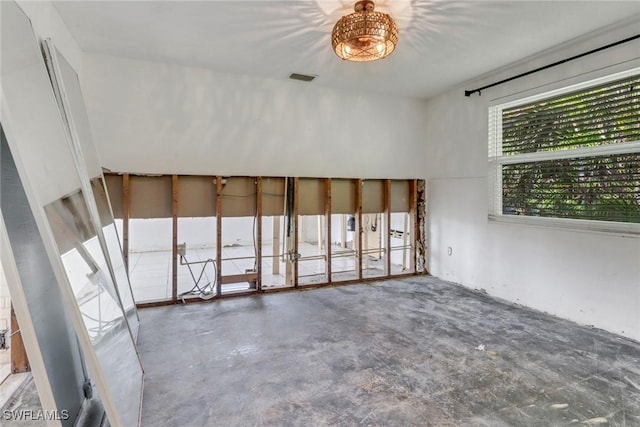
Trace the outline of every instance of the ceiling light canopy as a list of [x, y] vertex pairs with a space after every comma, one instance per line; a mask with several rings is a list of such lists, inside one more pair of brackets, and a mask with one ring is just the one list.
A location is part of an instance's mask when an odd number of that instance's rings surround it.
[[374, 2], [370, 0], [356, 1], [354, 8], [355, 13], [344, 16], [337, 22], [332, 31], [332, 45], [335, 52], [342, 59], [361, 62], [382, 59], [392, 53], [396, 46], [398, 39], [398, 27], [391, 17], [387, 14], [374, 11]]

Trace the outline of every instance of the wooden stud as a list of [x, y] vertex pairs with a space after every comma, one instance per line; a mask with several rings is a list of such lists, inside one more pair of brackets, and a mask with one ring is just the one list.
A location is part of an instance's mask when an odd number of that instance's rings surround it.
[[242, 274], [238, 274], [232, 275], [222, 276], [221, 280], [221, 284], [229, 284], [247, 282], [254, 286], [258, 279], [258, 273], [244, 273]]
[[178, 242], [178, 191], [178, 176], [174, 174], [172, 177], [172, 245], [172, 299], [177, 300], [178, 296], [177, 296], [178, 252], [177, 248]]
[[356, 221], [355, 228], [356, 232], [354, 237], [355, 251], [356, 249], [357, 276], [360, 281], [363, 277], [362, 272], [362, 235], [363, 231], [362, 224], [362, 187], [363, 183], [362, 179], [356, 179], [356, 186], [355, 196], [356, 204], [356, 215], [355, 217]]
[[216, 294], [219, 298], [222, 294], [222, 197], [223, 185], [221, 176], [216, 176], [216, 275], [217, 273], [216, 282]]
[[[309, 285], [295, 289], [289, 287], [271, 288], [264, 289], [263, 292], [266, 293], [292, 292], [325, 287], [331, 287], [347, 285], [353, 285], [371, 282], [375, 282], [380, 281], [381, 277], [370, 277], [359, 280], [355, 279], [331, 283], [321, 283]], [[142, 309], [154, 307], [167, 306], [182, 303], [181, 301], [176, 302], [168, 300], [158, 301], [136, 304], [137, 309]], [[255, 291], [250, 290], [248, 291], [240, 291], [222, 295], [220, 298], [225, 299], [249, 296], [249, 297], [258, 295]], [[196, 303], [203, 303], [211, 300], [203, 300], [199, 298], [190, 298], [185, 300], [185, 303], [189, 304]], [[414, 273], [405, 273], [403, 274], [395, 275], [393, 279], [402, 278], [407, 278], [415, 276], [417, 275]]]
[[283, 254], [285, 258], [284, 269], [284, 282], [286, 286], [293, 286], [293, 264], [291, 260], [292, 255], [291, 250], [293, 239], [292, 233], [294, 232], [293, 227], [293, 222], [288, 221], [293, 214], [289, 211], [290, 197], [288, 196], [293, 195], [293, 190], [290, 190], [289, 185], [290, 180], [287, 176], [284, 180], [285, 207], [284, 210], [284, 246], [285, 250]]
[[299, 180], [296, 176], [293, 181], [294, 181], [293, 199], [293, 205], [294, 213], [293, 211], [294, 236], [293, 253], [294, 257], [293, 268], [293, 273], [294, 287], [298, 287], [299, 281], [298, 272], [299, 274], [298, 261], [298, 244], [299, 246], [298, 237], [298, 227], [299, 223], [298, 218], [298, 200]]
[[292, 186], [292, 181], [287, 176], [285, 179], [285, 209], [284, 213], [285, 243], [285, 285], [292, 287], [294, 286], [294, 273], [292, 257], [293, 235], [296, 231], [293, 226], [293, 213], [289, 212], [290, 200], [293, 196], [293, 191], [290, 187], [290, 183]]
[[385, 264], [384, 267], [386, 276], [391, 276], [391, 235], [390, 231], [391, 221], [391, 180], [387, 178], [384, 182], [384, 225], [383, 230], [385, 231], [384, 244], [385, 248], [384, 249]]
[[19, 373], [31, 371], [25, 347], [15, 313], [12, 304], [11, 306], [11, 331], [12, 335], [11, 340], [10, 356], [11, 360], [11, 373]]
[[256, 181], [256, 247], [256, 258], [255, 260], [257, 276], [256, 287], [259, 292], [262, 288], [262, 178], [257, 176]]
[[129, 221], [130, 201], [129, 180], [130, 176], [126, 172], [123, 176], [123, 185], [122, 189], [123, 193], [123, 237], [122, 235], [123, 243], [123, 253], [125, 266], [127, 270], [127, 274], [129, 274]]
[[413, 179], [409, 181], [410, 191], [409, 205], [410, 231], [411, 236], [410, 249], [410, 272], [413, 273], [416, 271], [416, 250], [417, 238], [419, 231], [417, 217], [417, 179]]
[[326, 262], [325, 269], [326, 279], [328, 283], [331, 283], [332, 268], [331, 247], [331, 237], [332, 239], [331, 227], [331, 178], [325, 178], [325, 193], [324, 197], [325, 217], [325, 250]]

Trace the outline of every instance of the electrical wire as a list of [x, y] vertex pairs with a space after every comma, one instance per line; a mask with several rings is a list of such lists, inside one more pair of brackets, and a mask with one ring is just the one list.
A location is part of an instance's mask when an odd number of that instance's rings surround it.
[[[184, 255], [180, 255], [181, 261], [184, 260], [185, 262], [181, 262], [181, 265], [186, 265], [188, 268], [193, 281], [194, 285], [190, 290], [182, 293], [179, 296], [184, 303], [184, 297], [188, 295], [192, 295], [200, 297], [202, 299], [207, 300], [216, 296], [216, 292], [214, 291], [217, 280], [217, 269], [214, 259], [206, 259], [203, 266], [197, 281], [192, 269], [191, 264]], [[205, 272], [206, 267], [210, 261], [214, 271], [213, 282], [209, 281], [206, 285], [201, 288], [200, 283]]]

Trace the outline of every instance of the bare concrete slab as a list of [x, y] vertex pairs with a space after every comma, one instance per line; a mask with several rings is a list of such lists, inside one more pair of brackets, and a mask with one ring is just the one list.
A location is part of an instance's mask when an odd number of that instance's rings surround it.
[[420, 277], [401, 280], [274, 294], [196, 304], [142, 309], [139, 344], [146, 373], [142, 420], [144, 427], [248, 426], [253, 425], [293, 426], [352, 425], [491, 426], [640, 425], [640, 343], [521, 307], [434, 278]]

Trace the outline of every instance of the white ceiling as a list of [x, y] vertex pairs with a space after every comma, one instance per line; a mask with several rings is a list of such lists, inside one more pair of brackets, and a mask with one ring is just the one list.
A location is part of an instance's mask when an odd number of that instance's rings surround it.
[[429, 97], [451, 87], [559, 44], [640, 13], [640, 1], [454, 1], [432, 0], [379, 0], [376, 9], [392, 14], [401, 29], [397, 50], [387, 59], [370, 63], [352, 63], [340, 60], [332, 51], [330, 43], [331, 29], [340, 16], [352, 11], [353, 1], [341, 0], [237, 1], [83, 1], [55, 2], [57, 9], [83, 51], [209, 68], [213, 70], [285, 80], [292, 71], [320, 76], [310, 84], [416, 97]]

